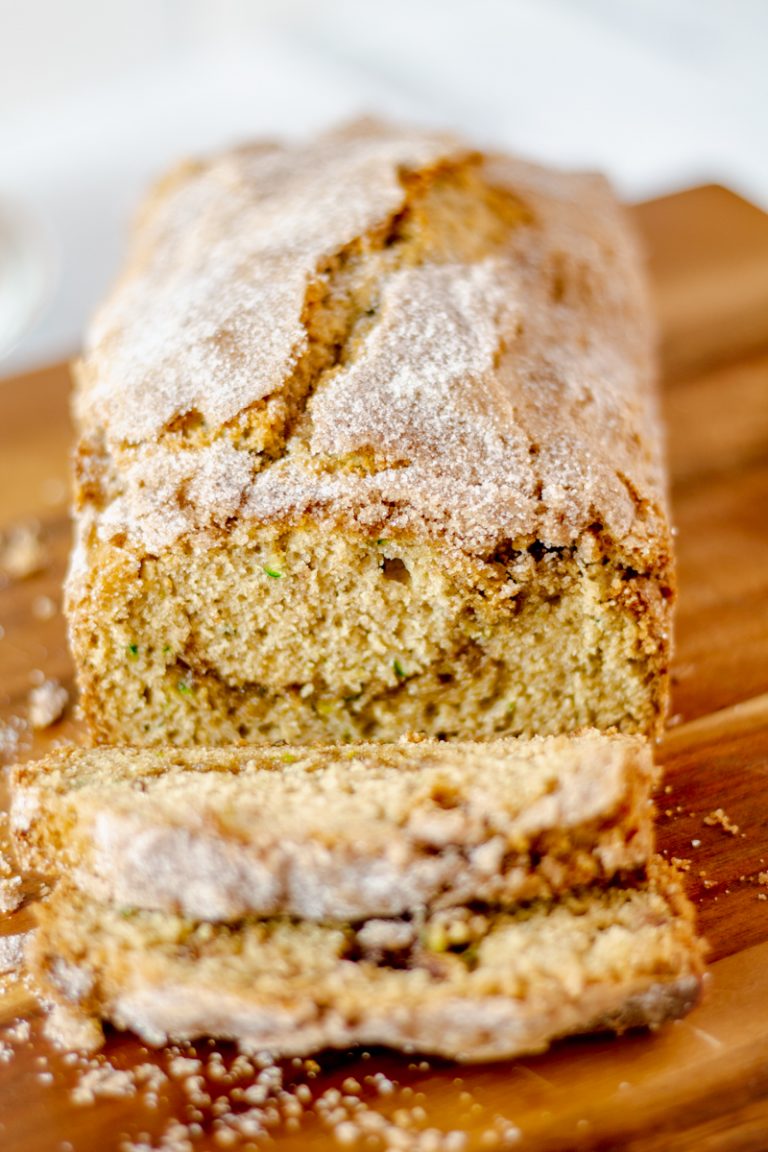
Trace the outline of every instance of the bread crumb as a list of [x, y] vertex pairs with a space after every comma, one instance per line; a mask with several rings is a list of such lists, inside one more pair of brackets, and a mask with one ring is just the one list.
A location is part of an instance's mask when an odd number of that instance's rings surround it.
[[731, 835], [736, 836], [740, 834], [740, 827], [729, 818], [722, 808], [718, 808], [702, 819], [704, 824], [712, 827], [719, 826], [722, 830]]
[[8, 721], [0, 725], [0, 762], [10, 762], [14, 760], [18, 753], [21, 732], [26, 725], [25, 721], [17, 717], [13, 717]]
[[69, 699], [68, 691], [55, 679], [45, 679], [43, 683], [31, 690], [28, 698], [30, 723], [34, 729], [42, 729], [51, 726], [62, 716]]
[[168, 1071], [171, 1077], [178, 1079], [183, 1079], [186, 1083], [192, 1076], [198, 1076], [202, 1069], [202, 1062], [196, 1058], [188, 1058], [179, 1056], [172, 1059], [168, 1065]]
[[81, 1077], [78, 1083], [70, 1093], [70, 1098], [76, 1105], [86, 1105], [93, 1104], [97, 1098], [112, 1098], [116, 1099], [130, 1097], [136, 1095], [136, 1084], [130, 1073], [105, 1063], [88, 1069]]
[[80, 1052], [97, 1050], [103, 1042], [103, 1032], [99, 1022], [75, 1010], [70, 1010], [61, 1005], [55, 1005], [49, 1012], [45, 1020], [44, 1031], [47, 1038], [57, 1047], [76, 1050], [75, 1057]]
[[51, 619], [56, 615], [57, 609], [56, 603], [50, 596], [40, 596], [35, 598], [32, 604], [32, 613], [35, 618], [41, 621], [46, 621]]
[[[0, 879], [0, 914], [8, 914], [18, 909], [23, 902], [22, 881], [21, 876], [13, 876], [9, 878]], [[0, 971], [2, 971], [2, 965], [0, 959]]]
[[670, 858], [671, 864], [679, 870], [688, 873], [691, 868], [691, 860], [674, 856]]
[[[194, 1152], [205, 1132], [214, 1148], [256, 1147], [281, 1135], [301, 1134], [305, 1121], [318, 1121], [336, 1146], [394, 1152], [465, 1152], [470, 1139], [464, 1130], [435, 1128], [433, 1116], [428, 1113], [426, 1094], [378, 1072], [371, 1075], [347, 1075], [341, 1082], [313, 1091], [304, 1078], [310, 1073], [328, 1074], [329, 1069], [314, 1061], [267, 1064], [264, 1052], [250, 1058], [240, 1054], [232, 1060], [216, 1049], [199, 1056], [197, 1047], [171, 1045], [165, 1049], [166, 1070], [149, 1060], [126, 1071], [115, 1067], [101, 1053], [93, 1058], [70, 1052], [64, 1061], [77, 1069], [78, 1083], [69, 1095], [75, 1105], [92, 1105], [104, 1098], [135, 1100], [131, 1107], [157, 1108], [159, 1093], [171, 1075], [182, 1092], [181, 1115], [164, 1121], [165, 1127], [153, 1138], [145, 1131], [120, 1136], [119, 1152]], [[510, 1148], [520, 1141], [520, 1131], [512, 1122], [496, 1113], [478, 1134], [480, 1148]], [[212, 1102], [209, 1096], [202, 1102], [203, 1075], [215, 1070], [220, 1084], [226, 1076], [231, 1087]], [[28, 1040], [30, 1023], [23, 1021], [0, 1042], [0, 1062], [11, 1057], [3, 1051], [10, 1039]], [[367, 1092], [375, 1093], [373, 1098], [397, 1094], [391, 1116], [364, 1099]], [[52, 1085], [55, 1080], [44, 1057], [38, 1059], [38, 1083]], [[482, 1116], [485, 1108], [474, 1102], [472, 1112]], [[469, 1093], [461, 1094], [464, 1104], [475, 1100]], [[422, 1071], [423, 1062], [412, 1064], [413, 1071]], [[283, 1082], [294, 1074], [302, 1078], [295, 1082]]]
[[42, 570], [48, 562], [47, 552], [42, 542], [40, 524], [36, 521], [25, 521], [12, 526], [0, 539], [0, 568], [10, 579], [21, 580]]
[[40, 496], [44, 503], [52, 507], [58, 507], [66, 503], [68, 492], [68, 487], [65, 481], [59, 477], [50, 476], [43, 481], [40, 487]]
[[22, 1019], [5, 1031], [4, 1038], [12, 1044], [19, 1044], [26, 1043], [30, 1040], [31, 1031], [30, 1022], [26, 1019]]

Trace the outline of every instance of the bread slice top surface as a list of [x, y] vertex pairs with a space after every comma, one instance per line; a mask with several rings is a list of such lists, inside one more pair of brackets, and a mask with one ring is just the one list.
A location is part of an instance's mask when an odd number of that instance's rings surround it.
[[[350, 813], [382, 815], [395, 824], [406, 820], [422, 795], [449, 811], [452, 805], [451, 788], [472, 788], [472, 798], [485, 819], [492, 819], [495, 803], [503, 800], [505, 815], [519, 819], [521, 831], [537, 831], [542, 815], [531, 816], [533, 802], [559, 793], [557, 823], [564, 826], [609, 813], [629, 780], [640, 779], [649, 787], [658, 778], [649, 743], [640, 736], [584, 730], [578, 734], [478, 741], [442, 741], [411, 736], [394, 743], [363, 743], [182, 748], [165, 746], [149, 749], [126, 746], [85, 748], [71, 746], [53, 750], [44, 759], [18, 764], [13, 771], [13, 791], [36, 790], [36, 794], [104, 795], [110, 805], [152, 794], [152, 805], [162, 805], [166, 795], [175, 806], [186, 799], [194, 806], [219, 798], [245, 811], [242, 832], [258, 810], [273, 820], [296, 808], [309, 823], [315, 814], [304, 806], [316, 798], [340, 801], [322, 808], [323, 823], [333, 822], [340, 811], [342, 824]], [[571, 813], [559, 805], [573, 798], [576, 802]]]
[[378, 535], [427, 536], [474, 553], [488, 553], [505, 541], [566, 546], [599, 524], [624, 555], [642, 566], [667, 562], [668, 536], [649, 309], [635, 240], [607, 185], [598, 177], [554, 172], [508, 158], [482, 158], [451, 137], [366, 123], [329, 133], [308, 144], [252, 146], [185, 166], [161, 184], [143, 209], [127, 268], [91, 329], [75, 405], [82, 436], [79, 496], [102, 540], [120, 540], [152, 553], [240, 518], [260, 522], [296, 522], [317, 515]]
[[315, 920], [397, 915], [426, 906], [453, 905], [475, 900], [505, 904], [558, 892], [644, 865], [653, 848], [651, 793], [657, 777], [648, 745], [638, 738], [588, 732], [578, 736], [473, 742], [404, 741], [393, 745], [199, 749], [65, 749], [14, 770], [11, 822], [21, 863], [52, 875], [71, 876], [88, 893], [126, 905], [163, 909], [216, 920], [231, 920], [248, 912], [296, 915]]

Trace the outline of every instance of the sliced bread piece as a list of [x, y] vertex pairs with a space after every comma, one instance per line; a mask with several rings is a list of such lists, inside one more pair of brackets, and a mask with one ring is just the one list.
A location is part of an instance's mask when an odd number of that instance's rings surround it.
[[685, 1014], [698, 1000], [702, 975], [702, 946], [695, 935], [691, 908], [672, 869], [657, 861], [637, 886], [587, 890], [555, 902], [539, 902], [509, 913], [456, 909], [434, 913], [420, 923], [407, 920], [371, 921], [357, 930], [349, 926], [247, 919], [237, 926], [199, 924], [168, 914], [115, 909], [62, 884], [38, 909], [39, 926], [27, 948], [27, 963], [43, 994], [59, 1008], [52, 1018], [57, 1029], [75, 1024], [75, 1034], [59, 1031], [60, 1042], [79, 1045], [100, 1018], [135, 1033], [155, 1045], [207, 1035], [234, 1040], [249, 1050], [268, 1050], [276, 1056], [303, 1055], [328, 1047], [380, 1044], [468, 1061], [491, 1060], [544, 1050], [556, 1038], [580, 1032], [651, 1025]]
[[649, 747], [641, 738], [586, 732], [576, 736], [461, 743], [403, 741], [394, 745], [199, 749], [60, 748], [41, 761], [15, 768], [11, 820], [21, 864], [54, 876], [67, 876], [93, 899], [209, 920], [232, 920], [248, 914], [293, 916], [311, 920], [356, 920], [478, 901], [504, 905], [549, 896], [643, 866], [653, 850], [651, 793], [656, 777]]

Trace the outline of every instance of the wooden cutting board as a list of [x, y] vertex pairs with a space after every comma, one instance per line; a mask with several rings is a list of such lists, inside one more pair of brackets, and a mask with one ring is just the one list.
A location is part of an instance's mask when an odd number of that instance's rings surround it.
[[[377, 1053], [321, 1057], [318, 1067], [285, 1068], [285, 1082], [307, 1081], [312, 1099], [354, 1077], [369, 1116], [398, 1114], [398, 1124], [412, 1127], [397, 1146], [428, 1151], [441, 1145], [432, 1130], [465, 1134], [463, 1148], [683, 1150], [766, 1149], [768, 1136], [768, 217], [722, 188], [705, 187], [637, 207], [636, 216], [648, 242], [659, 313], [681, 587], [671, 722], [659, 751], [666, 768], [666, 786], [660, 797], [660, 848], [683, 862], [711, 950], [711, 979], [704, 1002], [690, 1018], [654, 1034], [566, 1042], [544, 1057], [471, 1069]], [[188, 1066], [171, 1065], [171, 1053], [150, 1054], [130, 1036], [112, 1035], [105, 1053], [112, 1067], [156, 1064], [163, 1070], [155, 1107], [148, 1106], [146, 1084], [132, 1096], [98, 1096], [89, 1106], [71, 1099], [78, 1072], [41, 1039], [39, 1016], [24, 989], [13, 985], [0, 998], [0, 1041], [21, 1013], [31, 1020], [30, 1035], [6, 1062], [0, 1043], [0, 1147], [7, 1152], [107, 1152], [139, 1138], [165, 1149], [280, 1146], [286, 1149], [341, 1147], [313, 1106], [293, 1125], [281, 1118], [265, 1137], [244, 1135], [233, 1144], [216, 1143], [214, 1113], [229, 1107], [242, 1111], [249, 1075], [222, 1080], [209, 1058], [211, 1047], [197, 1046], [215, 1074], [204, 1083], [213, 1103], [189, 1101]], [[65, 488], [69, 441], [67, 368], [61, 366], [0, 384], [0, 529], [32, 516], [38, 520], [46, 555], [42, 572], [0, 587], [0, 707], [7, 757], [16, 732], [19, 758], [40, 753], [58, 739], [79, 733], [71, 710], [61, 723], [32, 739], [23, 724], [29, 690], [42, 676], [57, 677], [71, 689], [71, 668], [58, 604], [68, 542]], [[18, 933], [31, 923], [28, 906], [0, 922], [0, 934]], [[198, 1123], [187, 1145], [168, 1128], [173, 1117]], [[372, 1126], [359, 1148], [395, 1147]], [[370, 1081], [377, 1071], [387, 1076], [393, 1088], [384, 1095]], [[445, 1146], [461, 1147], [462, 1136], [454, 1135]], [[234, 1055], [222, 1047], [225, 1069]]]

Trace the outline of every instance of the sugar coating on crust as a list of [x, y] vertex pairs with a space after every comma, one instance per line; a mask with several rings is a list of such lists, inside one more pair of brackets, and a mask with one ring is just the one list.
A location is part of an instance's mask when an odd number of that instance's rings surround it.
[[429, 741], [344, 747], [198, 750], [74, 749], [56, 751], [37, 764], [19, 766], [14, 774], [11, 825], [21, 862], [48, 875], [68, 877], [91, 896], [125, 905], [174, 911], [209, 920], [231, 920], [250, 913], [291, 915], [317, 920], [389, 916], [475, 901], [504, 904], [546, 896], [644, 867], [653, 849], [651, 789], [656, 776], [648, 744], [637, 738], [590, 734], [473, 744]]
[[114, 294], [96, 317], [87, 342], [88, 382], [77, 403], [81, 420], [103, 424], [114, 441], [140, 442], [155, 437], [174, 417], [194, 408], [215, 424], [222, 424], [281, 385], [303, 348], [306, 336], [300, 317], [307, 283], [320, 261], [398, 210], [404, 196], [397, 172], [425, 167], [460, 149], [443, 136], [390, 132], [343, 132], [326, 136], [301, 149], [259, 145], [222, 154], [209, 162], [185, 166], [169, 178], [141, 219], [133, 258]]
[[[439, 537], [469, 552], [484, 552], [504, 540], [570, 544], [594, 522], [606, 528], [623, 554], [653, 562], [667, 536], [648, 309], [635, 243], [607, 185], [600, 178], [552, 172], [509, 159], [478, 160], [449, 138], [366, 125], [329, 134], [306, 146], [242, 149], [191, 167], [160, 188], [146, 210], [126, 272], [91, 330], [76, 406], [82, 433], [121, 465], [105, 485], [95, 520], [102, 541], [122, 538], [155, 554], [187, 534], [228, 523], [235, 515], [262, 522], [317, 516], [360, 528]], [[306, 308], [319, 291], [333, 291], [353, 245], [355, 276], [343, 290], [344, 331], [311, 330]], [[232, 423], [249, 419], [260, 404], [280, 408], [286, 442], [257, 452], [231, 437]], [[453, 222], [440, 236], [439, 213], [461, 195], [470, 206], [487, 197], [488, 235]], [[188, 453], [173, 423], [191, 419], [203, 429], [203, 443]], [[437, 188], [418, 227], [407, 228], [430, 181]], [[300, 365], [307, 365], [296, 404], [290, 399]], [[503, 197], [522, 205], [516, 217]], [[476, 184], [461, 185], [470, 170]]]

